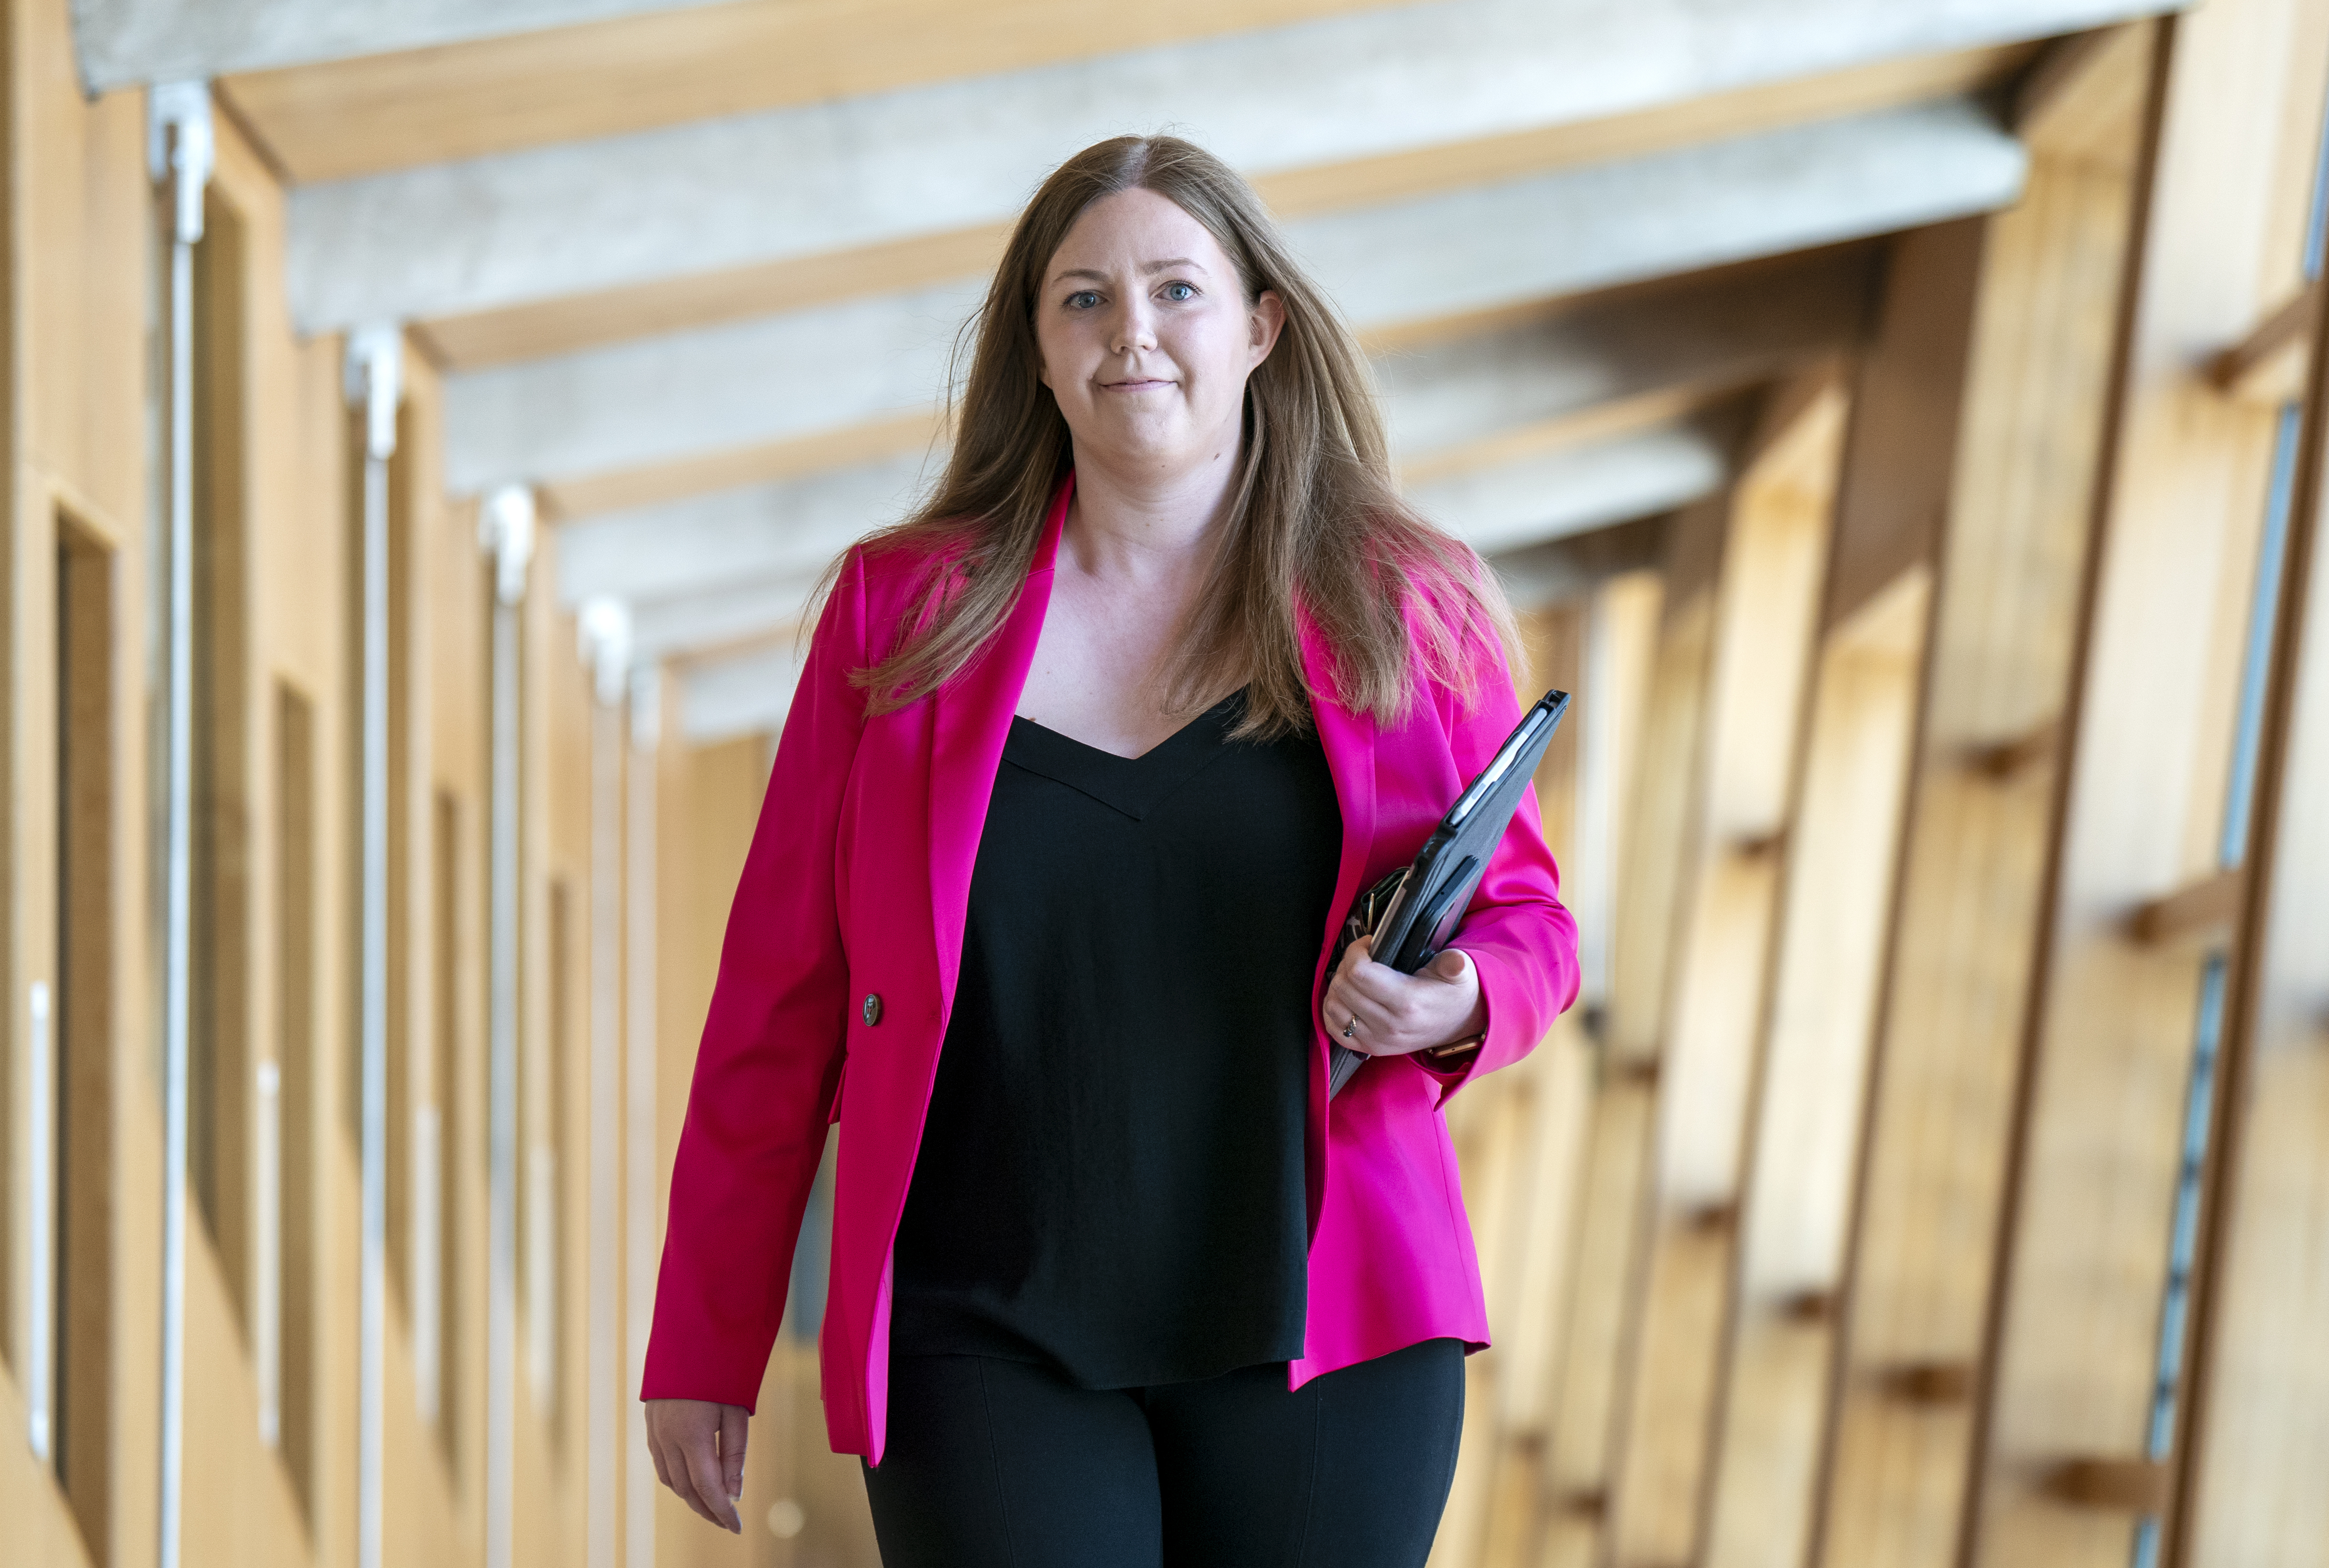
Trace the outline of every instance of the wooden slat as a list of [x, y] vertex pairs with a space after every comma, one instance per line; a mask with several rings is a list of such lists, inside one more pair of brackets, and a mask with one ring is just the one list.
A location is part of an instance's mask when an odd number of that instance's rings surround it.
[[2275, 405], [2294, 400], [2301, 393], [2307, 366], [2308, 350], [2320, 309], [2324, 284], [2316, 280], [2277, 306], [2236, 345], [2220, 353], [2208, 367], [2209, 379], [2223, 392], [2243, 401]]
[[1757, 455], [1734, 494], [1721, 587], [1702, 784], [1686, 882], [1659, 1105], [1648, 1263], [1637, 1340], [1619, 1371], [1627, 1404], [1618, 1417], [1627, 1436], [1615, 1474], [1612, 1545], [1619, 1562], [1680, 1562], [1696, 1554], [1732, 1269], [1749, 1083], [1753, 1078], [1780, 873], [1779, 856], [1740, 847], [1775, 844], [1788, 823], [1793, 773], [1820, 602], [1846, 402], [1832, 371], [1774, 393], [1771, 420], [1753, 442]]
[[2307, 405], [2305, 460], [2292, 524], [2265, 723], [2250, 862], [2256, 884], [2229, 990], [2225, 1062], [2209, 1214], [2204, 1225], [2182, 1489], [2166, 1561], [2175, 1568], [2233, 1562], [2256, 1568], [2315, 1568], [2329, 1538], [2329, 1490], [2318, 1485], [2324, 1411], [2329, 1411], [2329, 1270], [2322, 1268], [2321, 1239], [2329, 1233], [2329, 816], [2319, 804], [2329, 798], [2329, 552], [2323, 538], [2323, 496], [2329, 485], [2329, 388], [2316, 369]]
[[[1977, 90], [2007, 79], [2031, 58], [2034, 45], [2013, 45], [1887, 61], [1827, 75], [1709, 96], [1655, 109], [1371, 158], [1258, 175], [1255, 187], [1281, 216], [1296, 217], [1506, 180], [1828, 118]], [[425, 321], [419, 329], [448, 368], [467, 369], [629, 338], [955, 279], [989, 269], [1001, 252], [1010, 225], [995, 223], [851, 250], [674, 278], [544, 302]]]
[[1918, 678], [1930, 602], [1928, 568], [1910, 571], [1830, 636], [1821, 658], [1786, 874], [1785, 902], [1757, 1102], [1732, 1322], [1725, 1365], [1705, 1562], [1712, 1568], [1792, 1568], [1803, 1561], [1811, 1526], [1844, 1240], [1914, 721]]
[[[2058, 767], [2042, 758], [2002, 781], [1964, 766], [1967, 754], [2030, 733], [2065, 709], [2069, 697], [2126, 274], [2134, 183], [2117, 164], [2088, 155], [2052, 158], [2040, 141], [2023, 203], [1988, 222], [1978, 260], [1973, 347], [1950, 452], [1954, 468], [1937, 577], [1937, 606], [1845, 1297], [1836, 1410], [1829, 1439], [1814, 1561], [1839, 1568], [1876, 1562], [1908, 1568], [1957, 1563], [1974, 1413], [1966, 1405], [1916, 1405], [1893, 1397], [1890, 1376], [1905, 1365], [1981, 1364], [2025, 1007], [2038, 934]], [[2108, 69], [2142, 77], [2149, 52], [2124, 43]], [[2090, 66], [2083, 83], [2117, 101], [2125, 97]]]
[[1598, 1084], [1588, 1121], [1571, 1297], [1554, 1373], [1560, 1386], [1543, 1485], [1551, 1502], [1543, 1548], [1544, 1563], [1579, 1568], [1596, 1562], [1608, 1512], [1617, 1390], [1615, 1370], [1634, 1329], [1627, 1309], [1636, 1272], [1675, 907], [1683, 872], [1681, 847], [1693, 804], [1711, 652], [1715, 592], [1723, 541], [1723, 509], [1711, 501], [1683, 510], [1670, 536], [1654, 654], [1639, 704], [1639, 736], [1626, 782], [1628, 812], [1619, 847]]
[[1019, 69], [1375, 8], [1391, 0], [1201, 0], [1174, 7], [1094, 6], [1068, 0], [988, 0], [973, 9], [938, 0], [734, 0], [583, 24], [226, 77], [220, 86], [294, 182], [334, 179]]
[[[2222, 341], [2269, 298], [2251, 242], [2265, 228], [2287, 127], [2279, 97], [2296, 90], [2322, 102], [2323, 52], [2296, 46], [2292, 7], [2239, 1], [2177, 20], [2155, 89], [2163, 99], [2141, 260], [2142, 291], [2130, 310], [2122, 419], [2101, 511], [2104, 536], [2087, 618], [2084, 679], [2064, 723], [2070, 760], [2051, 893], [2026, 1034], [2022, 1109], [2004, 1224], [1969, 1518], [1968, 1554], [1999, 1568], [2115, 1568], [2129, 1560], [2138, 1517], [2165, 1501], [2140, 1467], [2170, 1455], [2154, 1447], [2164, 1333], [2186, 1321], [2166, 1305], [2189, 1129], [2225, 1091], [2196, 1075], [2206, 989], [2201, 944], [2211, 927], [2230, 937], [2244, 879], [2225, 873], [2227, 791], [2275, 420], [2269, 410], [2224, 401], [2192, 373], [2189, 345]], [[2089, 1496], [2085, 1514], [2060, 1507], [2080, 1477]], [[2164, 888], [2183, 890], [2143, 909], [2130, 931], [2121, 920]], [[2201, 234], [2243, 237], [2239, 247], [2192, 243]]]
[[2136, 942], [2150, 946], [2218, 944], [2228, 937], [2244, 902], [2246, 874], [2238, 868], [2211, 874], [2173, 893], [2143, 903], [2128, 920], [2129, 933]]

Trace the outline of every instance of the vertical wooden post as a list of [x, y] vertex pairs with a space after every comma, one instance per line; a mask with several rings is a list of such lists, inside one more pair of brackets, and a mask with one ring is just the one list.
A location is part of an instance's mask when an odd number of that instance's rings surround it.
[[1717, 609], [1702, 779], [1683, 893], [1657, 1107], [1638, 1339], [1619, 1372], [1626, 1392], [1617, 1417], [1626, 1436], [1614, 1475], [1612, 1549], [1617, 1562], [1681, 1563], [1696, 1552], [1735, 1241], [1749, 1086], [1753, 1073], [1807, 668], [1816, 630], [1846, 400], [1833, 372], [1817, 371], [1774, 392], [1760, 444], [1733, 494]]
[[[1901, 876], [1844, 1297], [1815, 1562], [1939, 1565], [1956, 1561], [1973, 1439], [1970, 1395], [1981, 1363], [2020, 1053], [2057, 803], [2055, 740], [2071, 695], [2077, 630], [2117, 364], [2137, 179], [2129, 149], [2149, 79], [2153, 28], [2125, 29], [2081, 53], [2023, 123], [2032, 162], [2022, 203], [1985, 222], [1961, 414], [1955, 435]], [[2119, 161], [2097, 160], [2093, 148], [2120, 148]]]
[[[2299, 283], [2288, 210], [2309, 208], [2329, 51], [2300, 8], [2267, 0], [2236, 0], [2177, 21], [2158, 83], [2157, 147], [2126, 375], [2124, 420], [2088, 626], [2071, 770], [2027, 1048], [2024, 1096], [1966, 1552], [1970, 1562], [2069, 1567], [2155, 1562], [2190, 1387], [2186, 1338], [2197, 1219], [2220, 1143], [2210, 1129], [2247, 1099], [2230, 1082], [2262, 959], [2253, 940], [2279, 822], [2244, 833], [2249, 801], [2239, 716], [2249, 704], [2242, 653], [2256, 630], [2270, 635], [2276, 606], [2258, 569], [2278, 549], [2270, 510], [2286, 518], [2292, 593], [2317, 504], [2319, 413], [2312, 410], [2294, 510], [2268, 499], [2275, 411], [2227, 400], [2202, 373], [2210, 352], [2238, 340]], [[2286, 618], [2260, 801], [2277, 792], [2293, 667]], [[2235, 917], [2216, 930], [2191, 918], [2204, 902], [2173, 895], [2189, 887], [2228, 890]], [[2200, 1561], [2270, 1561], [2245, 1547]]]
[[1557, 1565], [1595, 1563], [1608, 1515], [1619, 1362], [1632, 1337], [1631, 1317], [1671, 957], [1684, 864], [1683, 846], [1695, 807], [1728, 505], [1727, 497], [1697, 504], [1676, 515], [1670, 528], [1659, 619], [1631, 780], [1629, 810], [1617, 862], [1622, 895], [1615, 901], [1607, 1008], [1598, 1022], [1599, 1064], [1586, 1129], [1571, 1295], [1558, 1355], [1561, 1395], [1552, 1423], [1544, 1561]]

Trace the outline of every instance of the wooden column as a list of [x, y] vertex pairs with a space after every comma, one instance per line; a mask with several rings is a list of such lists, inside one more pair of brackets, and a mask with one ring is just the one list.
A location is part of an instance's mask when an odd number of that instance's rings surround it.
[[[1984, 1563], [2115, 1566], [2155, 1550], [2183, 1422], [2190, 1242], [2217, 1111], [2237, 1106], [2223, 1074], [2240, 1005], [2221, 978], [2258, 973], [2241, 927], [2266, 893], [2237, 822], [2249, 804], [2239, 756], [2247, 647], [2272, 601], [2257, 602], [2277, 416], [2271, 408], [2229, 399], [2202, 374], [2208, 361], [2299, 291], [2300, 215], [2309, 207], [2329, 48], [2322, 10], [2265, 0], [2235, 0], [2174, 23], [2126, 379], [2126, 433], [2113, 477], [2090, 619], [2058, 868], [2027, 1059], [2025, 1095], [1970, 1523], [1969, 1560]], [[2272, 1562], [2242, 1547], [2196, 1562]]]
[[2117, 32], [2041, 74], [2022, 125], [2033, 161], [2022, 203], [1987, 222], [1976, 269], [1970, 355], [1958, 420], [1942, 436], [1952, 457], [1904, 853], [1836, 1355], [1834, 1402], [1812, 1560], [1842, 1568], [1955, 1563], [1973, 1438], [1969, 1396], [1981, 1362], [2021, 1044], [2058, 789], [2053, 739], [2071, 695], [2078, 622], [2114, 384], [2137, 179], [2128, 159], [2150, 78], [2152, 28]]
[[1808, 1543], [1862, 1110], [1882, 965], [1929, 600], [1930, 571], [1922, 563], [1906, 570], [1824, 639], [1787, 853], [1787, 878], [1743, 1195], [1732, 1304], [1711, 1478], [1705, 1560], [1722, 1568], [1794, 1568]]
[[2329, 1560], [2329, 1488], [2321, 1485], [2329, 1382], [2329, 817], [2321, 808], [2329, 798], [2329, 553], [2321, 535], [2329, 406], [2324, 406], [2324, 349], [2317, 335], [2306, 422], [2307, 461], [2291, 523], [2270, 695], [2266, 709], [2240, 960], [2231, 967], [2214, 1195], [2201, 1256], [2198, 1326], [2177, 1510], [2164, 1560], [2179, 1567], [2230, 1562], [2258, 1568], [2315, 1568]]
[[1845, 396], [1833, 373], [1815, 373], [1774, 391], [1759, 445], [1733, 496], [1719, 600], [1700, 800], [1692, 824], [1661, 1071], [1651, 1191], [1643, 1216], [1647, 1273], [1633, 1310], [1639, 1315], [1638, 1337], [1619, 1373], [1624, 1392], [1615, 1416], [1624, 1435], [1614, 1478], [1611, 1554], [1618, 1563], [1684, 1562], [1696, 1551], [1736, 1233], [1748, 1090], [1752, 1081], [1808, 665], [1816, 630], [1845, 410]]
[[1680, 849], [1695, 804], [1727, 498], [1687, 507], [1674, 519], [1663, 569], [1663, 588], [1627, 789], [1629, 813], [1619, 840], [1606, 1001], [1593, 1025], [1598, 1035], [1595, 1091], [1586, 1127], [1570, 1293], [1553, 1374], [1560, 1381], [1544, 1482], [1548, 1494], [1543, 1563], [1563, 1565], [1596, 1563], [1608, 1507], [1616, 1366], [1630, 1336], [1629, 1307], [1648, 1154], [1674, 925], [1683, 863]]

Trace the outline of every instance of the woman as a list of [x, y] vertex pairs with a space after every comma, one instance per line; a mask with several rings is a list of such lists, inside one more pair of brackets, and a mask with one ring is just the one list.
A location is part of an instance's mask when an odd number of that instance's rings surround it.
[[[831, 1286], [822, 1332], [823, 1397], [834, 1450], [860, 1454], [888, 1568], [1249, 1563], [1421, 1564], [1453, 1476], [1465, 1351], [1487, 1342], [1480, 1285], [1440, 1104], [1467, 1079], [1524, 1055], [1575, 993], [1574, 932], [1531, 805], [1503, 841], [1450, 949], [1413, 978], [1372, 962], [1362, 941], [1325, 974], [1340, 917], [1359, 891], [1405, 861], [1519, 716], [1502, 654], [1508, 615], [1486, 571], [1397, 499], [1361, 354], [1239, 176], [1187, 142], [1158, 137], [1102, 142], [1058, 169], [1023, 214], [986, 300], [948, 473], [928, 506], [844, 557], [814, 636], [733, 908], [681, 1142], [644, 1390], [657, 1473], [703, 1516], [738, 1530], [745, 1420], [780, 1319], [788, 1263], [829, 1119], [840, 1122]], [[1328, 1103], [1330, 1039], [1378, 1056]]]

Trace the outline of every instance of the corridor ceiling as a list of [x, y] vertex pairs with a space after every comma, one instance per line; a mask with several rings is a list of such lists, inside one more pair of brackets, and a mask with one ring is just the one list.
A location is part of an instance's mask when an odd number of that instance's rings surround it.
[[397, 322], [446, 373], [447, 477], [457, 494], [528, 482], [561, 528], [558, 592], [570, 604], [608, 594], [630, 606], [640, 654], [681, 665], [685, 732], [699, 740], [770, 728], [789, 697], [792, 635], [811, 584], [841, 546], [905, 509], [943, 439], [948, 353], [1018, 207], [1058, 161], [1106, 135], [1172, 129], [1217, 151], [1251, 176], [1373, 351], [1403, 477], [1426, 509], [1493, 558], [1688, 504], [1727, 482], [1758, 391], [1849, 349], [1865, 326], [1881, 236], [2012, 203], [2026, 170], [2016, 120], [2099, 27], [2174, 7], [2147, 0], [1199, 0], [1164, 11], [1073, 0], [73, 0], [80, 68], [91, 90], [202, 77], [293, 187], [288, 271], [294, 319], [310, 334]]

